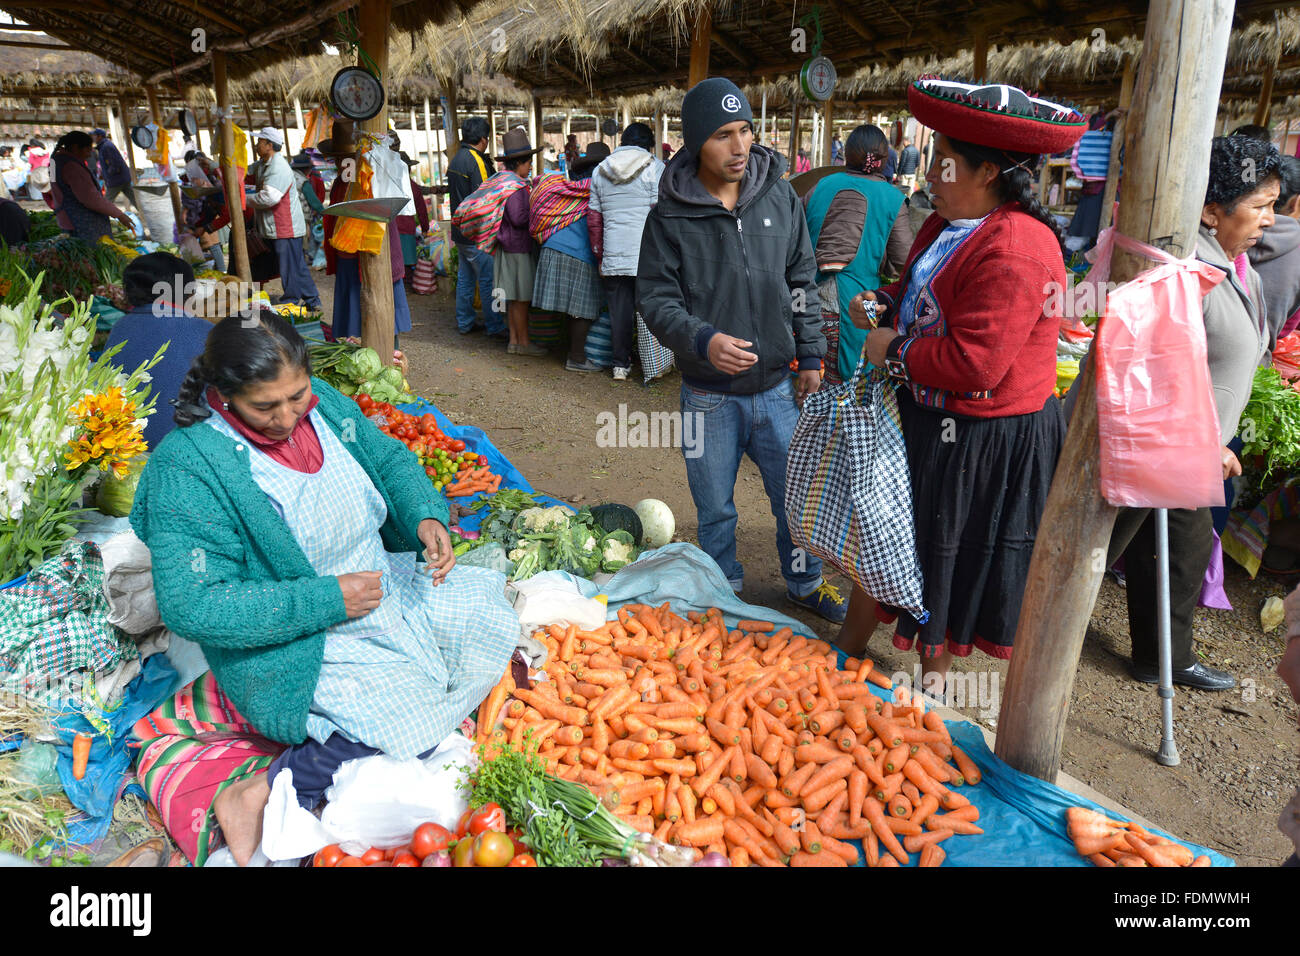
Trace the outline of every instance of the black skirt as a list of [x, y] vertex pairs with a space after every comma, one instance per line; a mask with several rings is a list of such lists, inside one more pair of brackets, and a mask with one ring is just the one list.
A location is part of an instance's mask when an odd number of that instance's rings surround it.
[[1010, 657], [1036, 535], [1064, 437], [1066, 427], [1060, 401], [1052, 395], [1037, 413], [997, 418], [970, 418], [917, 405], [905, 388], [899, 391], [899, 404], [911, 475], [917, 551], [924, 578], [924, 601], [931, 617], [922, 625], [906, 612], [901, 614], [893, 643], [906, 651], [919, 643], [923, 656], [938, 656], [945, 648], [957, 656], [968, 656], [973, 646], [1001, 660]]

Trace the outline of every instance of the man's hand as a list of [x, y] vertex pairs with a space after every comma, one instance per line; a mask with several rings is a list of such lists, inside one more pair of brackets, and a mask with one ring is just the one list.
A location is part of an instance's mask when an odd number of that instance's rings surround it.
[[347, 617], [351, 619], [362, 617], [378, 607], [382, 600], [382, 571], [369, 571], [352, 573], [336, 576], [344, 598]]
[[442, 582], [456, 563], [447, 527], [434, 519], [429, 518], [422, 521], [418, 529], [418, 535], [425, 548], [424, 556], [435, 587]]
[[813, 369], [811, 370], [800, 370], [797, 375], [795, 387], [795, 403], [800, 408], [807, 396], [817, 391], [821, 384], [821, 370]]
[[1225, 481], [1230, 478], [1236, 476], [1240, 476], [1243, 472], [1242, 467], [1237, 457], [1227, 446], [1222, 448], [1222, 457], [1223, 477]]
[[866, 351], [868, 361], [878, 367], [883, 367], [885, 364], [888, 347], [899, 336], [891, 327], [882, 329], [873, 329], [866, 338]]
[[708, 360], [717, 368], [728, 375], [737, 375], [747, 370], [757, 362], [758, 358], [757, 354], [746, 350], [752, 343], [720, 332], [714, 334], [708, 343]]

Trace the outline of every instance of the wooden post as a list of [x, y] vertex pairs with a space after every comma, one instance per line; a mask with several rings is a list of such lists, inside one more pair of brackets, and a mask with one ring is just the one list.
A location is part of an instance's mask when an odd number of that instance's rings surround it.
[[1275, 64], [1270, 63], [1266, 66], [1262, 79], [1262, 85], [1258, 104], [1254, 116], [1254, 125], [1267, 127], [1271, 108], [1271, 102], [1275, 71]]
[[496, 140], [497, 116], [493, 104], [488, 104], [487, 110], [487, 114], [489, 133], [488, 152], [490, 153]]
[[987, 56], [988, 50], [987, 29], [983, 25], [977, 24], [974, 29], [973, 44], [973, 54], [974, 58], [973, 69], [973, 80], [977, 81], [985, 79], [987, 72]]
[[[1116, 512], [1099, 494], [1099, 461], [1094, 361], [1088, 363], [1035, 544], [1000, 712], [995, 753], [1014, 768], [1050, 781], [1056, 778], [1073, 683], [1083, 641], [1103, 574], [1108, 544]], [[1146, 30], [1130, 119], [1126, 126], [1124, 192], [1118, 224], [1121, 233], [1183, 257], [1194, 249], [1208, 177], [1208, 156], [1231, 29], [1231, 4], [1215, 0], [1152, 0], [1147, 13]], [[1116, 249], [1110, 279], [1122, 283], [1152, 264]]]
[[800, 101], [795, 99], [793, 105], [789, 144], [788, 151], [789, 171], [794, 175], [795, 162], [799, 146]]
[[444, 131], [446, 142], [445, 152], [448, 157], [454, 156], [459, 148], [460, 126], [457, 103], [458, 80], [455, 76], [444, 79], [442, 84], [447, 105], [446, 112], [444, 116]]
[[691, 39], [688, 81], [687, 88], [689, 89], [709, 76], [709, 60], [712, 31], [711, 16], [711, 8], [705, 4], [697, 15]]
[[833, 112], [833, 100], [829, 99], [824, 103], [823, 113], [822, 146], [821, 165], [828, 165], [832, 163], [832, 139], [834, 131]]
[[243, 182], [236, 169], [234, 161], [235, 141], [228, 88], [226, 54], [215, 49], [212, 54], [213, 73], [217, 104], [220, 151], [220, 160], [225, 198], [230, 215], [230, 239], [229, 244], [231, 267], [242, 282], [252, 283], [241, 197], [243, 193]]
[[[543, 115], [541, 99], [534, 94], [531, 98], [529, 136], [530, 144], [535, 148], [542, 146], [542, 138], [544, 134], [543, 125]], [[532, 155], [534, 175], [540, 175], [543, 170], [543, 154], [540, 149]]]
[[655, 139], [653, 153], [656, 158], [663, 161], [663, 147], [664, 139], [661, 135], [664, 117], [661, 111], [656, 111], [653, 116], [653, 126]]
[[[431, 106], [428, 96], [423, 99], [426, 141], [426, 151], [430, 181], [430, 185], [436, 185], [440, 178], [440, 166], [435, 164], [434, 139], [432, 128]], [[439, 214], [440, 203], [434, 202], [435, 219]]]
[[291, 158], [294, 152], [291, 145], [289, 133], [291, 128], [288, 122], [287, 103], [282, 101], [280, 107], [281, 128], [285, 139], [284, 151], [287, 158]]
[[[381, 250], [377, 253], [360, 252], [358, 256], [361, 285], [360, 303], [363, 345], [374, 349], [386, 364], [392, 364], [394, 340], [394, 315], [392, 267], [390, 256], [390, 243], [397, 241], [390, 227], [385, 226]], [[360, 55], [363, 50], [377, 70], [381, 79], [388, 80], [388, 36], [391, 18], [391, 0], [362, 0], [357, 13], [359, 36], [358, 63], [363, 66], [368, 62]], [[388, 113], [386, 102], [377, 115], [363, 124], [363, 131], [380, 139], [388, 130]]]
[[[1103, 193], [1099, 229], [1103, 230], [1111, 225], [1113, 204], [1117, 193], [1120, 176], [1120, 156], [1127, 126], [1127, 112], [1119, 114], [1114, 127], [1106, 181]], [[1125, 55], [1119, 102], [1120, 109], [1126, 111], [1131, 108], [1136, 67], [1132, 54]]]
[[[168, 151], [166, 155], [167, 163], [170, 169], [171, 158], [170, 153], [170, 132], [165, 129], [164, 119], [162, 114], [154, 87], [150, 85], [145, 89], [154, 123], [159, 127], [158, 135], [166, 142]], [[179, 186], [176, 182], [170, 182], [169, 191], [174, 212], [176, 229], [183, 228], [181, 197]]]
[[632, 119], [629, 107], [625, 106], [622, 109], [621, 129], [626, 129], [632, 121]]
[[126, 152], [126, 157], [132, 183], [137, 181], [137, 173], [134, 154], [134, 143], [130, 135], [130, 124], [128, 118], [128, 110], [126, 101], [124, 97], [119, 97], [118, 101], [123, 137], [123, 142]]
[[571, 134], [571, 127], [573, 112], [571, 108], [566, 109], [563, 128], [563, 137], [565, 145], [567, 146], [568, 138]]
[[761, 102], [761, 115], [759, 133], [759, 141], [761, 145], [766, 145], [767, 109], [767, 97], [766, 82], [764, 81], [762, 85]]
[[303, 111], [299, 97], [294, 97], [293, 100], [297, 129], [303, 133], [305, 140], [305, 133], [306, 129]]
[[245, 132], [251, 136], [254, 131], [254, 123], [253, 114], [249, 104], [246, 100], [243, 105], [245, 117]]

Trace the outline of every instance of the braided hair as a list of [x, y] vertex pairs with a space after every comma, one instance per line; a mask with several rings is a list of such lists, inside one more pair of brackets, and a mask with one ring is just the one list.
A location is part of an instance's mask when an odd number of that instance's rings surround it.
[[1023, 212], [1047, 226], [1061, 245], [1064, 257], [1064, 234], [1061, 226], [1040, 202], [1034, 191], [1034, 170], [1038, 160], [1038, 155], [1005, 150], [984, 146], [946, 137], [947, 143], [973, 170], [986, 162], [993, 164], [999, 171], [999, 175], [993, 186], [1001, 203], [1017, 203]]
[[210, 385], [225, 395], [238, 395], [249, 385], [276, 380], [285, 368], [299, 367], [310, 376], [312, 369], [307, 343], [286, 319], [272, 310], [261, 310], [253, 322], [241, 315], [233, 315], [218, 322], [208, 335], [204, 351], [193, 362], [172, 404], [176, 408], [172, 419], [180, 427], [188, 427], [207, 418], [210, 413], [201, 404], [204, 392]]
[[870, 124], [864, 124], [855, 128], [849, 135], [844, 147], [844, 155], [847, 168], [860, 170], [869, 173], [879, 173], [883, 167], [888, 155], [888, 141], [884, 132], [877, 126]]

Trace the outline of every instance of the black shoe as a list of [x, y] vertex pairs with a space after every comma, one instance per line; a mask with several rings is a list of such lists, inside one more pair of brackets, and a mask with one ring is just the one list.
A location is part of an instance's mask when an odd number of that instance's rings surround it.
[[[1229, 673], [1208, 667], [1199, 662], [1189, 668], [1173, 671], [1172, 680], [1174, 684], [1210, 691], [1220, 691], [1232, 689], [1236, 686], [1236, 679]], [[1159, 683], [1159, 668], [1146, 668], [1134, 664], [1129, 667], [1132, 678], [1144, 683], [1155, 684]]]

